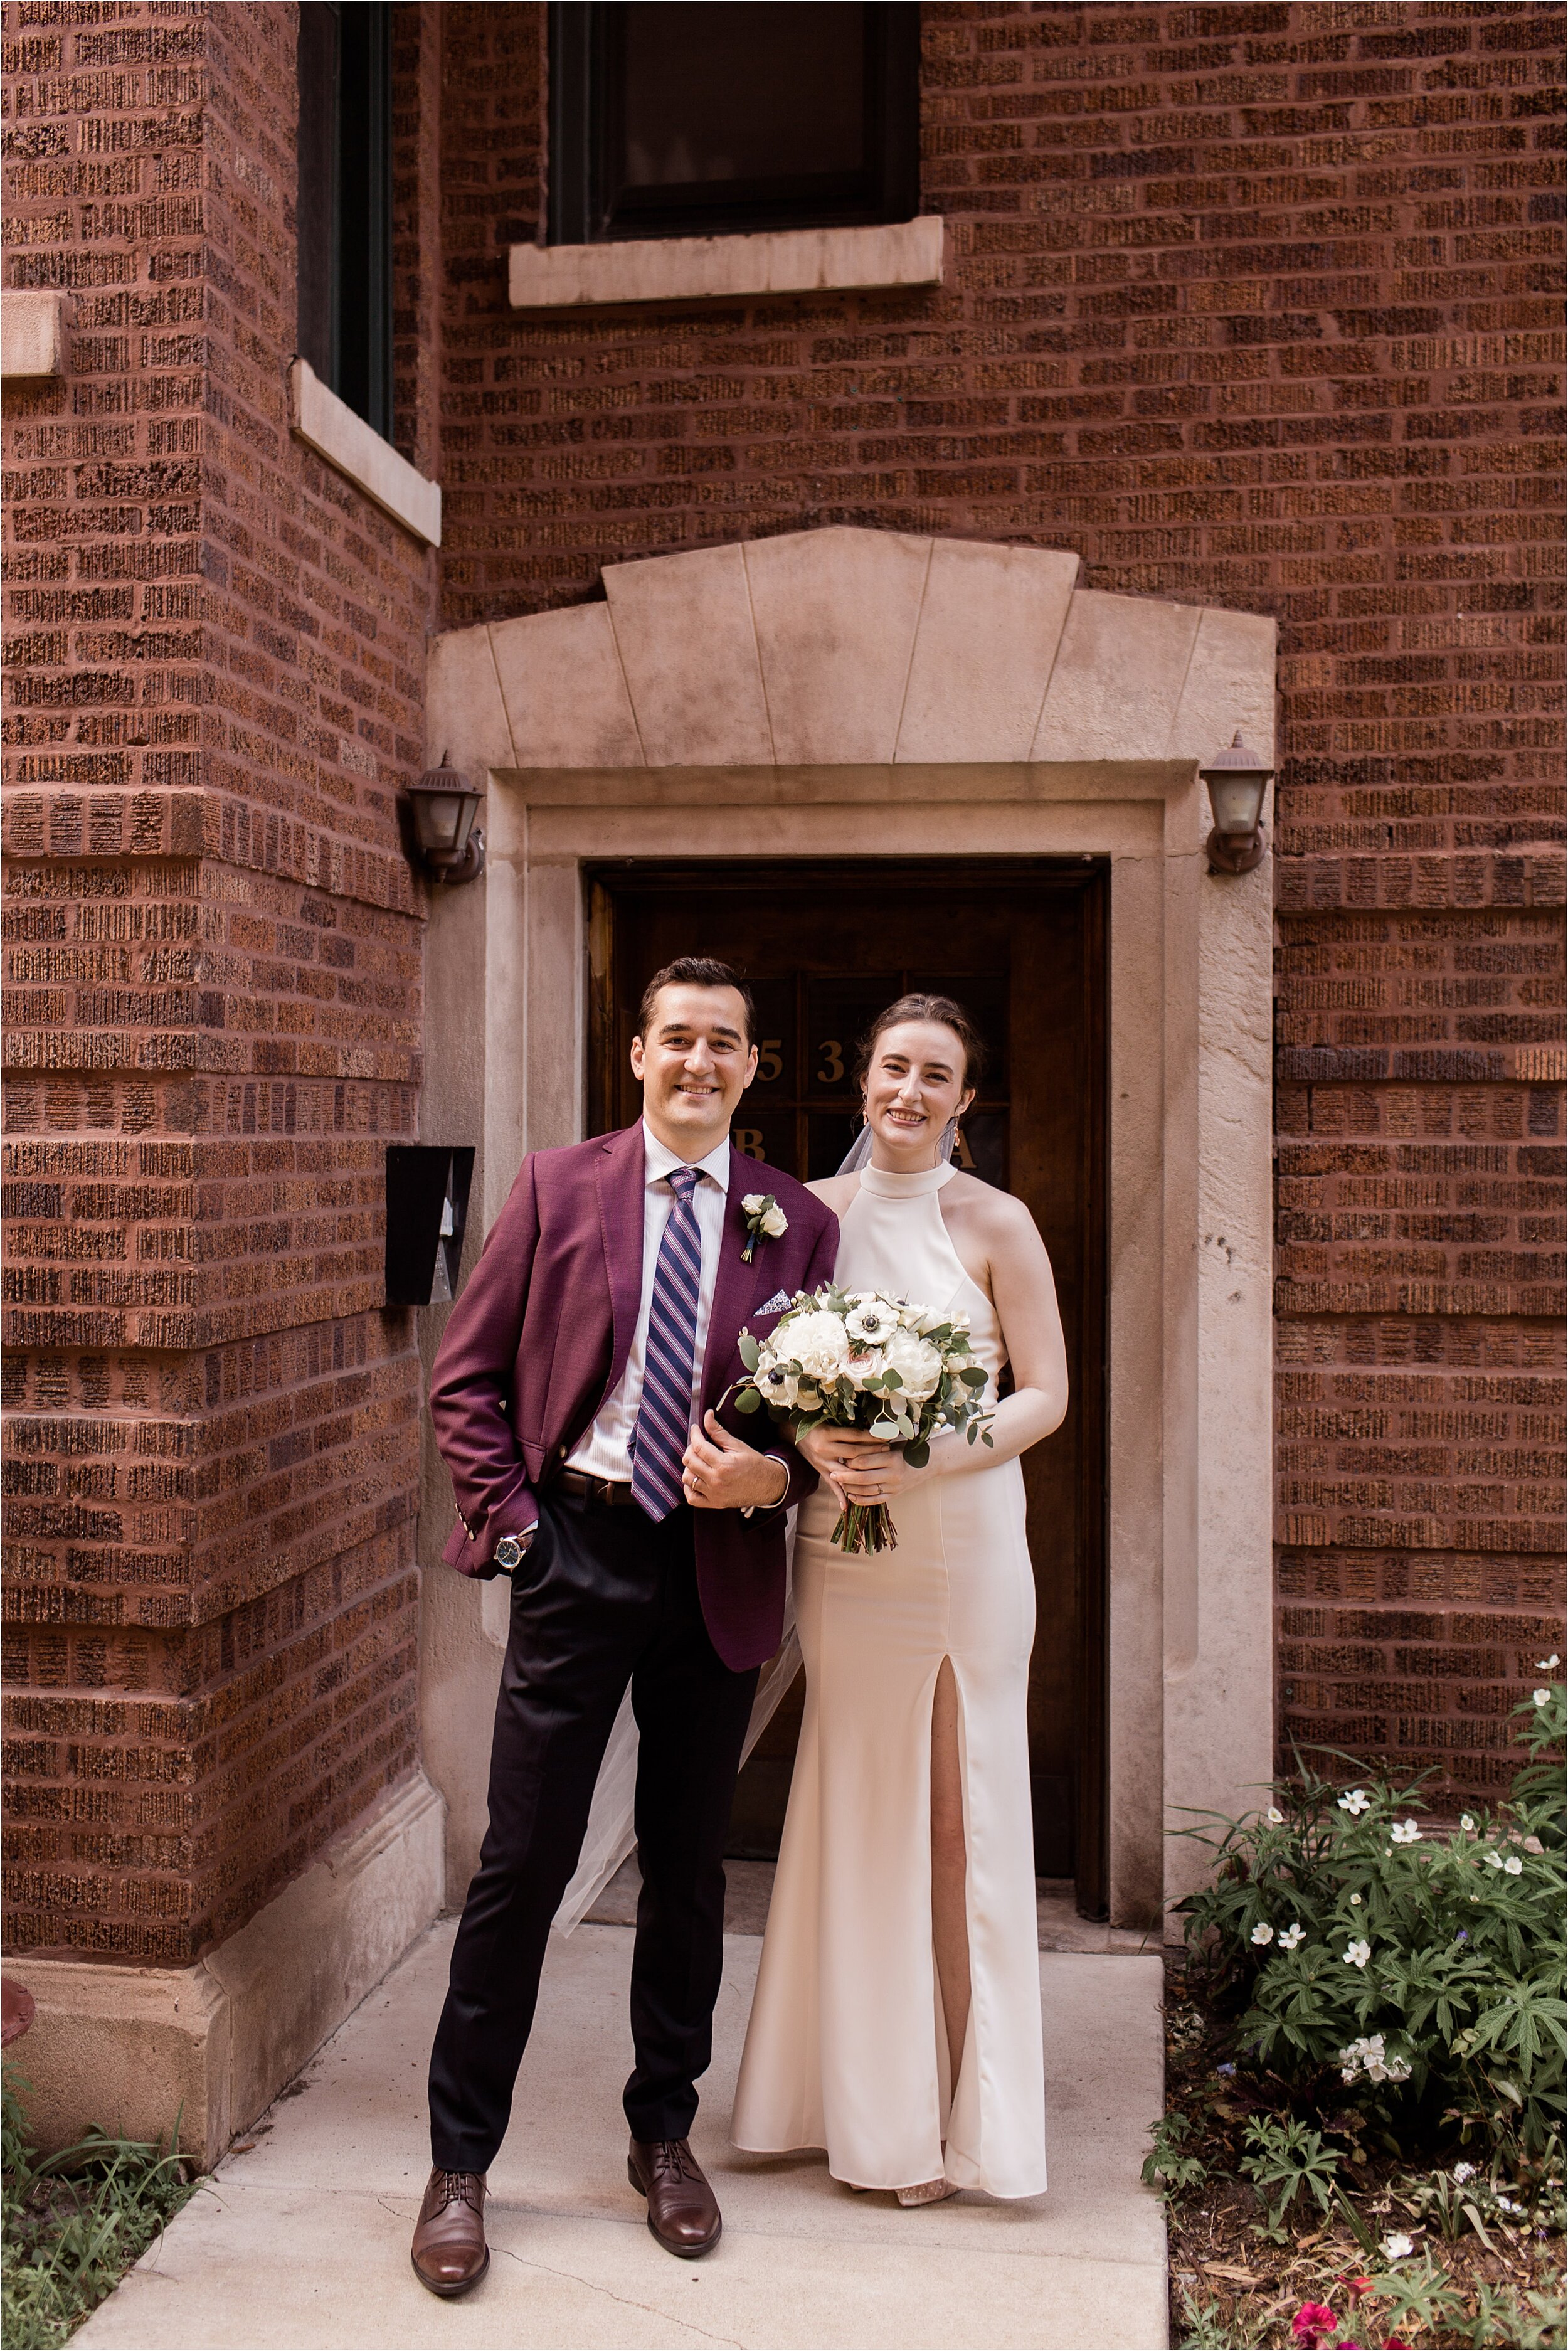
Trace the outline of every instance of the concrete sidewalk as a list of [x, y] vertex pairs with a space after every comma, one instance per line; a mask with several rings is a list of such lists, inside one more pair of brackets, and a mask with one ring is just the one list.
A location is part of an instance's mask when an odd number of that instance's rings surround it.
[[439, 2303], [413, 2279], [407, 2249], [427, 2169], [423, 2078], [454, 1930], [446, 1921], [432, 1929], [331, 2040], [75, 2338], [82, 2346], [262, 2351], [264, 2346], [509, 2346], [509, 2351], [570, 2346], [935, 2346], [936, 2351], [1026, 2346], [1043, 2351], [1151, 2351], [1167, 2342], [1165, 2235], [1161, 2206], [1138, 2182], [1148, 2126], [1162, 2107], [1161, 1968], [1158, 1957], [1042, 1951], [1051, 2188], [1046, 2197], [1013, 2206], [970, 2196], [906, 2212], [889, 2197], [855, 2195], [830, 2179], [821, 2157], [742, 2157], [725, 2134], [760, 1946], [755, 1934], [729, 1935], [715, 2046], [693, 2144], [719, 2192], [727, 2224], [721, 2245], [700, 2264], [673, 2261], [646, 2232], [643, 2206], [626, 2183], [620, 2088], [632, 2062], [625, 2000], [632, 1936], [623, 1926], [586, 1923], [567, 1944], [553, 1943], [509, 2138], [491, 2174], [489, 2277], [465, 2301]]

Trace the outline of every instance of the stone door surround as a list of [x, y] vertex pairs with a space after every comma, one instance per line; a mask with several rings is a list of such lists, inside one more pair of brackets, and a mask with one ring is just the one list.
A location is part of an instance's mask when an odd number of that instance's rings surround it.
[[[1273, 745], [1274, 624], [1263, 617], [1081, 589], [1073, 554], [833, 527], [607, 567], [604, 601], [448, 632], [431, 643], [427, 741], [486, 785], [489, 870], [476, 887], [434, 895], [427, 945], [426, 1139], [478, 1143], [482, 1224], [493, 1222], [526, 1149], [573, 1141], [583, 1132], [590, 939], [582, 867], [610, 858], [1089, 856], [1110, 862], [1110, 1691], [1112, 1917], [1149, 1924], [1190, 1882], [1185, 1847], [1166, 1841], [1178, 1806], [1241, 1806], [1271, 1767], [1270, 1447], [1270, 871], [1216, 879], [1201, 853], [1208, 816], [1197, 767], [1239, 728], [1265, 752]], [[496, 1601], [437, 1567], [452, 1514], [444, 1474], [428, 1448], [419, 1555], [427, 1567], [422, 1690], [426, 1765], [449, 1802], [449, 1887], [460, 1895], [478, 1847], [499, 1635]]]

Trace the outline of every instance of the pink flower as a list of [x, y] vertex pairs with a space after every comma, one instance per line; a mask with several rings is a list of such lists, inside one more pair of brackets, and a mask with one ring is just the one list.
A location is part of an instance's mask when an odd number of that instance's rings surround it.
[[1306, 2303], [1299, 2309], [1292, 2322], [1292, 2335], [1299, 2345], [1305, 2346], [1305, 2351], [1316, 2351], [1322, 2336], [1335, 2333], [1338, 2323], [1331, 2308], [1322, 2304]]

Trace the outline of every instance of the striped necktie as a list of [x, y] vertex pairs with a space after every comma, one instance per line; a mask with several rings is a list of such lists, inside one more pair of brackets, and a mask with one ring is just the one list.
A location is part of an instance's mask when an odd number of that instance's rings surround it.
[[702, 1258], [701, 1237], [693, 1195], [700, 1179], [697, 1169], [687, 1166], [672, 1169], [666, 1178], [674, 1196], [659, 1249], [650, 1309], [642, 1395], [635, 1426], [632, 1485], [633, 1499], [654, 1523], [663, 1520], [682, 1502], [681, 1466], [689, 1434]]

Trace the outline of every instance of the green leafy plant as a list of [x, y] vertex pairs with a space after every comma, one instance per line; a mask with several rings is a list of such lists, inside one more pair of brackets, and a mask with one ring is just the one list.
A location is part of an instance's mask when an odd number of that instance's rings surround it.
[[1145, 2183], [1167, 2197], [1203, 2182], [1207, 2176], [1207, 2167], [1195, 2152], [1183, 2152], [1184, 2144], [1198, 2127], [1190, 2116], [1173, 2112], [1162, 2116], [1152, 2126], [1153, 2147], [1142, 2165], [1141, 2176]]
[[1321, 2132], [1295, 2119], [1282, 2121], [1265, 2116], [1252, 2117], [1246, 2128], [1247, 2151], [1241, 2158], [1240, 2170], [1253, 2184], [1268, 2217], [1259, 2231], [1280, 2242], [1284, 2237], [1283, 2218], [1298, 2194], [1307, 2192], [1321, 2210], [1327, 2211], [1333, 2202], [1341, 2158], [1340, 2151], [1324, 2146]]
[[1500, 2147], [1529, 2155], [1544, 2147], [1561, 2117], [1568, 2023], [1563, 1994], [1564, 1955], [1563, 1683], [1545, 1683], [1515, 1711], [1531, 1760], [1519, 1770], [1507, 1804], [1464, 1816], [1458, 1829], [1437, 1833], [1422, 1824], [1420, 1781], [1396, 1788], [1366, 1775], [1352, 1786], [1301, 1766], [1264, 1811], [1240, 1819], [1207, 1814], [1185, 1833], [1211, 1846], [1217, 1861], [1212, 1883], [1183, 1903], [1189, 1947], [1208, 1958], [1218, 1993], [1245, 2007], [1237, 2027], [1243, 2055], [1311, 2088], [1338, 2072], [1341, 2090], [1390, 2111], [1422, 2101]]
[[63, 2344], [193, 2192], [184, 2162], [170, 2148], [124, 2140], [94, 2129], [75, 2146], [39, 2162], [28, 2145], [18, 2091], [26, 2085], [7, 2067], [4, 2083], [0, 2155], [5, 2262], [0, 2335], [5, 2346], [47, 2351]]

